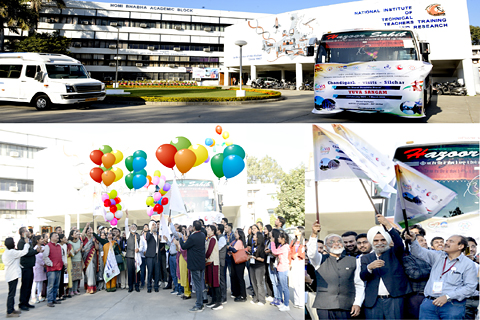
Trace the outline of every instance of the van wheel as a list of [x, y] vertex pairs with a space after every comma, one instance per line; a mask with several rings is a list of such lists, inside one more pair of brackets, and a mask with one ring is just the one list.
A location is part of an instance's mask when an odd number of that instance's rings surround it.
[[36, 96], [33, 101], [33, 103], [36, 109], [40, 111], [46, 110], [50, 108], [51, 106], [51, 102], [48, 96], [43, 94]]

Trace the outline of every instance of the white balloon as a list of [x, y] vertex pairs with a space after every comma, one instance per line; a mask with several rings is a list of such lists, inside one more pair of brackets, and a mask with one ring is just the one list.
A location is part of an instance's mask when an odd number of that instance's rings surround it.
[[105, 216], [105, 219], [108, 221], [110, 221], [114, 219], [114, 214], [111, 212], [107, 212]]
[[117, 210], [119, 211], [116, 211], [115, 216], [115, 218], [120, 219], [123, 217], [123, 212], [121, 210]]
[[155, 192], [156, 186], [154, 185], [150, 185], [148, 188], [148, 192], [153, 194]]
[[158, 185], [158, 186], [160, 189], [161, 190], [162, 190], [165, 184], [165, 181], [161, 179], [160, 180], [160, 181]]

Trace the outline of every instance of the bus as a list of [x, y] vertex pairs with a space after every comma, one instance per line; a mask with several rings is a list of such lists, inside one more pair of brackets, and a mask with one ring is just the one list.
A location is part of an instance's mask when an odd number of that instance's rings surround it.
[[[176, 214], [172, 211], [172, 220], [177, 223], [190, 224], [194, 220], [203, 219], [206, 225], [210, 224], [213, 222], [220, 223], [222, 218], [224, 217], [221, 212], [222, 200], [222, 196], [218, 194], [216, 185], [213, 180], [193, 179], [178, 179], [176, 181], [182, 198], [184, 203], [187, 214]], [[168, 183], [172, 184], [173, 180], [167, 180]]]
[[[479, 210], [479, 187], [480, 183], [479, 174], [479, 141], [475, 142], [455, 142], [436, 144], [408, 145], [399, 147], [395, 150], [394, 159], [402, 162], [412, 167], [423, 174], [436, 181], [455, 192], [458, 195], [434, 216], [437, 218], [450, 218], [465, 215], [469, 215], [478, 216]], [[387, 216], [392, 216], [394, 212], [395, 208], [396, 197], [391, 197], [387, 205]]]
[[323, 35], [319, 42], [314, 38], [310, 40], [307, 50], [307, 56], [313, 56], [316, 46], [314, 85], [314, 108], [312, 112], [316, 114], [329, 114], [347, 111], [366, 113], [385, 113], [403, 117], [414, 118], [425, 116], [425, 107], [430, 103], [432, 92], [432, 83], [430, 75], [432, 65], [429, 61], [429, 43], [419, 41], [414, 31], [406, 29], [391, 30], [353, 30], [337, 32], [329, 32]]

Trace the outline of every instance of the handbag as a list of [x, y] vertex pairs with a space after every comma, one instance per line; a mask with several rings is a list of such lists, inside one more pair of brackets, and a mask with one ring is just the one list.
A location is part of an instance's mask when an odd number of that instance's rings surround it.
[[246, 254], [247, 249], [245, 248], [246, 249], [237, 250], [237, 252], [233, 253], [232, 251], [232, 255], [235, 262], [235, 264], [240, 264], [245, 262], [249, 259], [247, 253]]
[[115, 254], [115, 260], [116, 258], [117, 265], [123, 264], [124, 263], [123, 258], [121, 254], [117, 254], [116, 256]]

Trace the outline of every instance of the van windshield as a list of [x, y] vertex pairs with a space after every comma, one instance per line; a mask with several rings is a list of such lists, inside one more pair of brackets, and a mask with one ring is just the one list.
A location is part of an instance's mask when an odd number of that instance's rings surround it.
[[352, 32], [347, 32], [328, 34], [324, 35], [321, 40], [319, 53], [317, 57], [317, 63], [327, 62], [332, 63], [346, 63], [376, 61], [409, 60], [417, 60], [418, 57], [414, 42], [414, 37], [410, 31], [356, 31]]
[[84, 79], [89, 77], [83, 65], [69, 65], [51, 64], [47, 64], [46, 67], [49, 78], [54, 79], [75, 79], [82, 78]]

